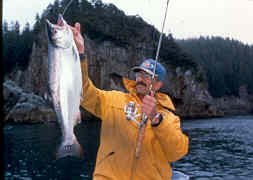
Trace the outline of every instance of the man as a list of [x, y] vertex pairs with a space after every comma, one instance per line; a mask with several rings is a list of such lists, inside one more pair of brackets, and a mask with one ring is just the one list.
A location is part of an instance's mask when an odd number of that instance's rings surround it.
[[[83, 76], [83, 91], [84, 97], [81, 103], [81, 106], [102, 120], [100, 143], [99, 149], [97, 154], [96, 165], [93, 175], [93, 179], [98, 180], [102, 179], [123, 180], [145, 180], [152, 179], [156, 180], [163, 179], [171, 179], [172, 173], [170, 163], [176, 161], [184, 156], [188, 151], [188, 138], [182, 132], [180, 126], [180, 119], [171, 110], [175, 110], [172, 101], [167, 95], [158, 92], [163, 85], [163, 82], [166, 75], [166, 70], [159, 62], [157, 64], [154, 82], [151, 77], [154, 69], [155, 61], [151, 59], [147, 59], [139, 66], [132, 68], [136, 75], [136, 80], [132, 81], [127, 79], [123, 79], [126, 88], [129, 93], [125, 93], [118, 91], [106, 91], [96, 88], [88, 77], [87, 61], [84, 56], [84, 41], [80, 33], [80, 24], [76, 23], [72, 28], [76, 44], [80, 53]], [[142, 144], [139, 158], [136, 158], [135, 151], [139, 129], [138, 126], [141, 120], [140, 113], [145, 113], [148, 118], [146, 126], [144, 139]], [[150, 86], [153, 89], [150, 91]]]

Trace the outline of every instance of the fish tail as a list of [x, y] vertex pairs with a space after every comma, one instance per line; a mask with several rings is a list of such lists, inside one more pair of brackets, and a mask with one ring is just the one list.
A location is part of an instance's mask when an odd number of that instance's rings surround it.
[[58, 159], [63, 158], [68, 156], [72, 156], [80, 158], [83, 158], [83, 149], [79, 143], [76, 139], [76, 137], [72, 144], [67, 144], [63, 142], [62, 142], [57, 151], [56, 155], [56, 159]]

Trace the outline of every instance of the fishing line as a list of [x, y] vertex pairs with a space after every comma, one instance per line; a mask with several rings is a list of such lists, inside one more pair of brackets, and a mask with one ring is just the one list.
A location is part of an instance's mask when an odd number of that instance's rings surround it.
[[[139, 129], [137, 137], [137, 141], [135, 149], [135, 158], [139, 158], [140, 154], [141, 148], [143, 141], [145, 133], [146, 124], [148, 119], [148, 116], [144, 113], [142, 113], [141, 122], [139, 126]], [[158, 60], [160, 48], [161, 46], [162, 39], [164, 28], [165, 23], [166, 19], [167, 13], [168, 8], [169, 0], [167, 0], [167, 3], [164, 18], [162, 26], [162, 30], [161, 31], [159, 40], [156, 54], [154, 70], [153, 69], [152, 80], [153, 82], [155, 78], [155, 73]], [[150, 93], [152, 90], [152, 84], [151, 82], [150, 89]]]
[[164, 18], [162, 26], [162, 30], [160, 34], [158, 45], [156, 53], [155, 62], [155, 66], [153, 72], [152, 78], [154, 79], [155, 73], [156, 68], [158, 59], [159, 58], [159, 54], [162, 40], [164, 28], [166, 20], [167, 15], [168, 5], [170, 0], [167, 0], [166, 8], [164, 16]]
[[63, 17], [66, 11], [73, 1], [74, 0], [70, 0], [70, 1], [66, 6], [64, 9], [63, 13], [62, 14]]

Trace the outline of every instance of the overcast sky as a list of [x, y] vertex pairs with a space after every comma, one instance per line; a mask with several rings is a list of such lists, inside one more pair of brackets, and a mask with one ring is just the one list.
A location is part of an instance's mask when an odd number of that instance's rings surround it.
[[[170, 0], [168, 11], [166, 24], [164, 33], [168, 33], [171, 32], [175, 38], [187, 38], [203, 36], [217, 36], [228, 37], [239, 40], [245, 43], [253, 45], [253, 0]], [[122, 10], [128, 15], [140, 15], [144, 20], [153, 25], [159, 30], [161, 30], [162, 22], [167, 0], [101, 0], [106, 3], [112, 3]], [[17, 20], [22, 24], [28, 21], [32, 24], [35, 22], [35, 17], [36, 13], [40, 14], [47, 6], [51, 2], [52, 4], [55, 0], [3, 0], [3, 19], [8, 21], [8, 22]]]

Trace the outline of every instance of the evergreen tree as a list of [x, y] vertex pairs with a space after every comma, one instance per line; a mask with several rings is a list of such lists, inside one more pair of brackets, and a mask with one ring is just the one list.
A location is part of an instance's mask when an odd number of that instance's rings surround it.
[[247, 85], [249, 93], [253, 93], [253, 70], [253, 46], [245, 45], [238, 41], [232, 39], [226, 38], [226, 39], [219, 37], [200, 37], [199, 39], [177, 40], [178, 44], [189, 53], [193, 56], [195, 61], [199, 64], [204, 67], [208, 81], [210, 91], [213, 96], [218, 97], [226, 95], [233, 95], [238, 96], [240, 86]]

